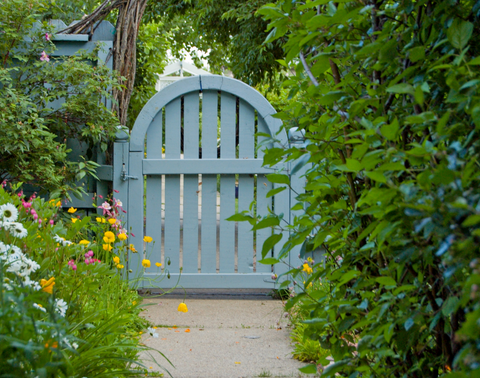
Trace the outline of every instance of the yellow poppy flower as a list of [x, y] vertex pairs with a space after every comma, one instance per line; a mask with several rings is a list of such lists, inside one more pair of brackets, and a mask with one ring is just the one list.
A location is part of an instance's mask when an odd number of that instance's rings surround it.
[[52, 277], [48, 280], [42, 279], [40, 280], [40, 284], [42, 288], [42, 290], [52, 295], [53, 287], [55, 284], [55, 279], [56, 278]]
[[158, 262], [154, 264], [158, 267], [161, 267], [162, 265], [162, 264]]
[[113, 232], [109, 231], [108, 231], [106, 232], [105, 232], [103, 240], [107, 243], [114, 243], [115, 241], [115, 234]]
[[100, 217], [96, 217], [96, 221], [100, 223], [102, 223], [102, 220], [104, 220]]
[[120, 258], [118, 256], [115, 256], [114, 258], [113, 256], [113, 260], [115, 264], [119, 264], [120, 262]]
[[188, 312], [188, 310], [187, 305], [183, 302], [181, 303], [180, 303], [177, 310], [180, 312], [184, 312], [184, 313]]
[[109, 244], [103, 244], [103, 249], [106, 251], [111, 251], [113, 249], [111, 245]]
[[81, 240], [78, 244], [82, 245], [86, 245], [90, 244], [90, 241], [83, 239], [85, 240]]
[[110, 218], [109, 220], [108, 218], [108, 222], [112, 225], [116, 223], [118, 221], [114, 218]]
[[78, 220], [78, 218], [73, 218], [70, 220], [74, 223], [76, 223]]
[[152, 240], [152, 237], [148, 236], [146, 236], [143, 238], [144, 242], [148, 243], [152, 242], [153, 238]]
[[67, 212], [72, 214], [76, 212], [78, 210], [75, 208], [71, 207], [67, 210], [69, 211]]
[[56, 207], [60, 207], [61, 205], [61, 201], [59, 201], [56, 203]]
[[136, 250], [134, 245], [132, 244], [130, 244], [128, 248], [134, 253], [137, 253], [137, 250]]
[[117, 264], [116, 268], [117, 266], [117, 269], [123, 269], [124, 267], [125, 266], [121, 264]]
[[142, 262], [142, 266], [146, 268], [148, 268], [152, 265], [151, 264], [150, 260], [146, 259], [143, 259]]
[[127, 239], [127, 235], [124, 233], [120, 233], [118, 236], [119, 240], [123, 241]]

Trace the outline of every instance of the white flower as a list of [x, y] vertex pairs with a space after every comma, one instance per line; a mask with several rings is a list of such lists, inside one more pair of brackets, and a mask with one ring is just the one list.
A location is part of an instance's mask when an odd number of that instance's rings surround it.
[[6, 278], [4, 278], [4, 281], [3, 286], [6, 290], [11, 291], [13, 290], [12, 286], [9, 283], [11, 282], [10, 279]]
[[41, 305], [39, 304], [33, 303], [33, 307], [38, 309], [46, 313], [46, 309]]
[[108, 202], [104, 202], [101, 206], [98, 207], [101, 208], [105, 210], [111, 210], [111, 207], [109, 203]]
[[1, 206], [0, 207], [0, 218], [3, 218], [4, 221], [10, 222], [14, 222], [17, 220], [18, 216], [18, 211], [16, 207], [12, 204], [8, 203]]
[[66, 246], [72, 244], [72, 242], [70, 241], [68, 241], [64, 238], [57, 235], [56, 236], [55, 234], [54, 239], [57, 243], [64, 245], [62, 246]]
[[41, 288], [40, 284], [36, 281], [29, 279], [31, 278], [27, 276], [24, 280], [24, 285], [26, 286], [33, 287], [31, 288], [38, 292]]
[[72, 345], [74, 349], [78, 349], [78, 345], [79, 347], [78, 343], [74, 342], [73, 341]]
[[23, 238], [27, 236], [28, 234], [28, 232], [21, 223], [13, 222], [12, 221], [8, 227], [9, 231], [13, 234], [14, 237]]
[[61, 315], [63, 317], [65, 317], [66, 312], [68, 308], [68, 306], [66, 302], [62, 299], [56, 299], [55, 302], [55, 311]]
[[148, 331], [148, 332], [152, 337], [157, 338], [160, 336], [157, 334], [155, 329], [151, 327], [149, 327], [147, 331]]

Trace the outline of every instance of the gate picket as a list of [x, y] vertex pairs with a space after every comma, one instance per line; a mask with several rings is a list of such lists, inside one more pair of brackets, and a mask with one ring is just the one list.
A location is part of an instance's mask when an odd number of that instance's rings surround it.
[[[258, 174], [257, 177], [257, 214], [267, 215], [272, 206], [272, 199], [266, 197], [267, 193], [272, 189], [272, 184], [267, 180], [266, 175]], [[259, 264], [258, 261], [262, 259], [262, 248], [263, 244], [268, 237], [272, 235], [272, 230], [269, 228], [265, 228], [256, 231], [256, 271], [261, 272], [272, 273], [272, 265]], [[258, 132], [268, 133], [268, 127], [262, 117], [258, 117]], [[263, 159], [265, 146], [257, 149], [257, 159]], [[263, 136], [258, 136], [257, 142], [258, 146], [263, 146], [263, 142], [267, 139]], [[270, 253], [264, 257], [271, 257], [271, 253]], [[271, 145], [267, 146], [271, 148]]]
[[[217, 186], [217, 175], [210, 175], [203, 174], [201, 188], [202, 197], [201, 216], [201, 273], [215, 273], [217, 268], [216, 256], [217, 256], [216, 216]], [[203, 93], [202, 112], [202, 159], [217, 159], [217, 155], [218, 99], [218, 91], [206, 91]]]
[[[171, 264], [168, 271], [178, 272], [180, 265], [179, 259], [180, 251], [180, 179], [179, 175], [165, 175], [165, 227], [164, 225], [165, 234], [164, 249], [165, 259], [170, 259]], [[181, 105], [181, 99], [177, 98], [165, 106], [165, 159], [180, 159], [180, 139]]]
[[[183, 229], [182, 264], [184, 273], [198, 273], [199, 261], [198, 262], [199, 240], [199, 234], [198, 230], [199, 220], [199, 187], [198, 174], [193, 175], [184, 175], [183, 200]], [[199, 94], [197, 92], [184, 95], [184, 159], [199, 159]]]
[[[153, 263], [157, 262], [161, 262], [162, 258], [161, 248], [162, 242], [162, 218], [161, 214], [162, 204], [162, 176], [147, 176], [146, 191], [146, 228], [145, 233], [154, 240], [154, 244], [147, 244], [147, 252]], [[159, 112], [153, 120], [147, 132], [147, 148], [146, 152], [148, 158], [158, 159], [162, 159], [162, 149], [157, 147], [163, 145], [162, 141], [163, 121], [163, 113]], [[145, 271], [152, 272], [157, 271], [157, 267], [154, 264]]]
[[[226, 221], [226, 219], [235, 213], [235, 175], [221, 175], [220, 188], [220, 200], [219, 253], [219, 271], [222, 273], [235, 273], [235, 222]], [[235, 159], [236, 153], [236, 97], [226, 93], [221, 93], [221, 138], [220, 151], [222, 159]]]
[[[253, 108], [243, 100], [240, 100], [239, 107], [239, 159], [254, 159], [254, 144], [255, 122], [255, 113]], [[238, 227], [238, 273], [253, 273], [253, 235], [250, 224], [246, 222], [241, 222]], [[253, 175], [239, 175], [238, 204], [238, 209], [249, 209], [250, 205], [254, 198], [254, 179]]]

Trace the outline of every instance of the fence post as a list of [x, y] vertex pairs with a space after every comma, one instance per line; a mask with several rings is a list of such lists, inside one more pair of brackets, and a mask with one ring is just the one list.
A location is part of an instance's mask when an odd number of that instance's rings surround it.
[[[128, 180], [122, 180], [122, 172], [128, 172], [129, 158], [128, 160], [129, 152], [129, 139], [130, 137], [128, 129], [124, 126], [118, 126], [118, 131], [115, 138], [113, 153], [113, 185], [114, 197], [122, 202], [123, 209], [128, 209]], [[124, 221], [129, 218], [121, 214], [121, 220]], [[128, 223], [126, 227], [128, 230]]]

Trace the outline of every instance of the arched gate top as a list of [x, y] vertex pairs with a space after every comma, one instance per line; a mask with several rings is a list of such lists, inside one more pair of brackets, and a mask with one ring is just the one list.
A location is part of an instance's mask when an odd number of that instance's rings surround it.
[[[144, 146], [145, 136], [150, 125], [157, 114], [171, 101], [181, 96], [191, 92], [207, 90], [217, 90], [229, 93], [242, 99], [255, 109], [264, 120], [272, 136], [276, 135], [282, 124], [281, 120], [271, 117], [277, 112], [264, 96], [260, 94], [257, 90], [238, 80], [218, 75], [201, 76], [201, 75], [183, 79], [171, 84], [160, 91], [151, 98], [144, 107], [137, 118], [133, 127], [130, 139], [130, 151], [144, 151]], [[282, 144], [287, 145], [287, 134], [283, 132], [276, 136]]]

